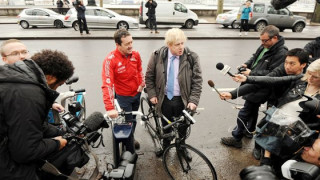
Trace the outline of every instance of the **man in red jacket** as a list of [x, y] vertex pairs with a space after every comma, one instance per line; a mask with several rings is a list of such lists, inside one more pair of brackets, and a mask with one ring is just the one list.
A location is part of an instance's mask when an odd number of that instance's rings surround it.
[[[123, 29], [119, 29], [114, 33], [114, 38], [116, 45], [116, 49], [107, 55], [103, 63], [102, 76], [102, 83], [103, 98], [105, 106], [108, 116], [112, 118], [117, 118], [118, 114], [114, 107], [114, 93], [120, 106], [123, 110], [128, 112], [133, 111], [137, 111], [139, 108], [141, 91], [145, 85], [144, 80], [142, 69], [142, 64], [141, 60], [140, 55], [137, 51], [134, 51], [132, 46], [133, 40], [131, 34], [127, 30]], [[133, 125], [133, 134], [135, 129], [136, 123], [135, 116], [130, 115], [126, 115], [126, 121], [132, 121]], [[139, 150], [139, 143], [135, 140], [135, 148]], [[128, 151], [134, 151], [133, 149]]]

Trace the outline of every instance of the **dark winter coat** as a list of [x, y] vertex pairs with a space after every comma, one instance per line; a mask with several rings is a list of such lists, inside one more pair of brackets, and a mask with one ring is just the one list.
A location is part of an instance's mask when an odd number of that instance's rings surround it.
[[147, 14], [150, 15], [155, 15], [156, 11], [155, 10], [157, 6], [157, 3], [154, 1], [153, 0], [151, 4], [148, 0], [148, 2], [146, 2], [145, 7], [149, 9], [148, 10]]
[[320, 58], [320, 36], [318, 37], [314, 40], [305, 45], [304, 49], [307, 51], [309, 55], [312, 55], [312, 58], [309, 59], [310, 63], [314, 61], [315, 60]]
[[16, 64], [0, 66], [0, 152], [0, 179], [4, 179], [8, 180], [13, 179], [33, 180], [37, 179], [36, 172], [38, 160], [44, 158], [50, 154], [58, 151], [60, 145], [59, 141], [54, 140], [50, 138], [46, 138], [48, 133], [52, 135], [47, 125], [44, 127], [49, 108], [51, 107], [58, 94], [57, 92], [52, 90], [47, 86], [44, 74], [34, 61], [28, 60], [15, 62]]
[[[271, 72], [274, 69], [282, 64], [285, 60], [288, 49], [284, 44], [284, 39], [281, 35], [277, 38], [279, 39], [277, 43], [272, 46], [263, 56], [259, 61], [256, 66], [252, 68], [253, 65], [260, 54], [264, 48], [262, 45], [260, 46], [250, 59], [246, 62], [245, 63], [249, 69], [251, 69], [249, 76], [264, 76]], [[254, 103], [264, 103], [267, 99], [267, 98], [270, 93], [270, 89], [266, 88], [263, 88], [253, 93], [243, 96], [243, 99], [247, 100]]]

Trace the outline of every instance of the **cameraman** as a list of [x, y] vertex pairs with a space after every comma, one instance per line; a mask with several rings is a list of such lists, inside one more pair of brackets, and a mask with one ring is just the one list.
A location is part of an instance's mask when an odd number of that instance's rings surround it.
[[[88, 29], [85, 15], [86, 8], [83, 4], [83, 1], [82, 0], [80, 1], [81, 0], [77, 0], [73, 3], [75, 8], [77, 12], [77, 16], [79, 28], [80, 30], [80, 34], [83, 35], [83, 30], [87, 31], [86, 32], [86, 34], [90, 34]], [[83, 24], [83, 28], [82, 26]]]
[[[47, 50], [43, 51], [34, 55], [33, 57], [35, 61], [29, 60], [18, 61], [13, 64], [7, 64], [0, 67], [0, 160], [0, 179], [4, 179], [8, 180], [13, 179], [34, 180], [39, 178], [37, 174], [38, 164], [39, 160], [45, 158], [61, 149], [66, 145], [67, 141], [60, 136], [56, 136], [60, 133], [46, 125], [45, 121], [49, 110], [58, 94], [55, 90], [67, 80], [73, 74], [74, 68], [72, 64], [64, 54], [60, 52]], [[3, 54], [11, 54], [11, 49], [7, 49]]]

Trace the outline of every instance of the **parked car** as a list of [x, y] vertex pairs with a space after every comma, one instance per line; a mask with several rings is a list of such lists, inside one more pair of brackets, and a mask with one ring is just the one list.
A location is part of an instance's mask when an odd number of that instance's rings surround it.
[[234, 9], [234, 10], [229, 11], [225, 13], [219, 14], [216, 19], [216, 23], [218, 24], [222, 24], [226, 29], [229, 25], [230, 26], [234, 29], [237, 28], [239, 28], [239, 23], [236, 23], [237, 18], [238, 14], [238, 9]]
[[[189, 9], [183, 4], [179, 2], [173, 1], [157, 1], [156, 16], [157, 24], [174, 25], [181, 25], [186, 28], [190, 29], [194, 26], [198, 25], [198, 16], [194, 12]], [[146, 1], [141, 1], [139, 12], [139, 23], [141, 24], [145, 24], [148, 28], [150, 23], [147, 15], [146, 14], [148, 10], [145, 6]]]
[[28, 8], [30, 9], [25, 9], [17, 16], [18, 20], [18, 24], [24, 29], [26, 29], [30, 27], [31, 26], [55, 26], [56, 28], [60, 28], [64, 27], [64, 16], [53, 11], [49, 9], [41, 8]]
[[[260, 32], [268, 25], [274, 25], [280, 29], [281, 32], [285, 29], [292, 29], [293, 32], [302, 32], [304, 28], [306, 25], [306, 18], [302, 16], [293, 15], [293, 13], [289, 10], [287, 8], [276, 10], [274, 8], [271, 4], [267, 3], [252, 3], [252, 16], [249, 21], [248, 23], [250, 28], [254, 28], [255, 30]], [[242, 10], [244, 6], [243, 4], [239, 9], [237, 20], [238, 21], [235, 22], [240, 23], [240, 18]]]
[[[113, 11], [99, 7], [93, 7], [87, 6], [85, 12], [87, 24], [88, 28], [118, 28], [116, 29], [123, 28], [128, 29], [135, 28], [139, 28], [138, 20], [131, 17], [121, 15]], [[66, 28], [67, 27], [73, 27], [77, 32], [79, 29], [77, 17], [77, 12], [75, 8], [71, 8], [67, 13], [64, 20]]]

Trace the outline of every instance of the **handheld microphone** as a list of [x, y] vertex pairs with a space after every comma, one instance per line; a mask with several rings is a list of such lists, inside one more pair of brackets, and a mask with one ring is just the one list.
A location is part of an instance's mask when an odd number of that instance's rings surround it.
[[273, 7], [277, 10], [282, 9], [294, 3], [295, 2], [297, 1], [295, 0], [271, 0], [271, 3]]
[[95, 112], [90, 115], [90, 116], [86, 118], [83, 124], [87, 127], [88, 131], [88, 132], [92, 132], [98, 130], [102, 127], [106, 127], [107, 128], [109, 127], [107, 123], [104, 118], [103, 114], [100, 112]]
[[229, 72], [231, 68], [230, 66], [226, 65], [225, 65], [222, 63], [217, 63], [216, 66], [217, 69], [221, 71], [220, 72], [224, 74], [224, 75], [227, 74], [231, 76], [232, 77], [236, 77], [231, 73]]
[[208, 81], [209, 86], [213, 89], [211, 90], [215, 90], [219, 95], [220, 96], [221, 96], [220, 92], [216, 89], [213, 81], [211, 80]]

